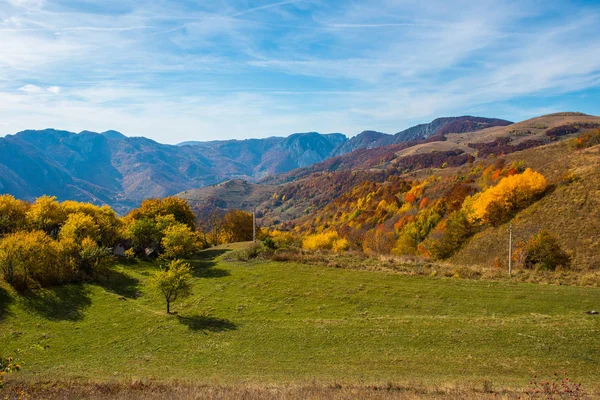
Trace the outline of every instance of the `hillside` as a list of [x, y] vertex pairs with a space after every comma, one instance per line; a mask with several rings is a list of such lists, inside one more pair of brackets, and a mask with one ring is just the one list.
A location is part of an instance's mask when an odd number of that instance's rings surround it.
[[[459, 209], [466, 197], [483, 191], [497, 184], [502, 179], [530, 168], [542, 174], [548, 182], [548, 188], [541, 198], [528, 207], [512, 211], [511, 218], [514, 225], [515, 243], [527, 241], [538, 231], [545, 229], [557, 236], [562, 246], [573, 253], [572, 263], [575, 268], [585, 270], [597, 268], [600, 264], [597, 239], [600, 235], [597, 193], [600, 189], [597, 172], [600, 168], [598, 146], [577, 150], [569, 147], [574, 137], [600, 129], [600, 118], [572, 113], [561, 113], [536, 118], [504, 127], [488, 128], [477, 132], [445, 135], [437, 141], [414, 142], [371, 149], [364, 149], [262, 181], [274, 186], [273, 195], [261, 202], [255, 196], [245, 209], [257, 207], [263, 226], [293, 229], [304, 234], [325, 229], [334, 230], [349, 240], [354, 248], [371, 251], [369, 239], [374, 237], [380, 252], [390, 254], [406, 230], [428, 221], [426, 227], [409, 247], [397, 251], [428, 256], [426, 237], [438, 223], [442, 226], [452, 212]], [[491, 265], [494, 260], [506, 258], [505, 239], [508, 227], [503, 223], [497, 226], [482, 225], [450, 261], [459, 264]], [[203, 196], [186, 196], [192, 204], [198, 203]], [[226, 198], [230, 195], [224, 190], [219, 196]]]
[[[264, 203], [274, 214], [276, 219], [292, 220], [305, 214], [321, 208], [358, 184], [364, 181], [382, 182], [391, 173], [390, 167], [397, 173], [426, 176], [430, 168], [439, 168], [443, 163], [459, 166], [478, 159], [484, 159], [493, 153], [504, 154], [548, 144], [562, 137], [553, 135], [552, 131], [573, 124], [600, 126], [600, 117], [591, 116], [574, 113], [560, 113], [535, 118], [510, 125], [495, 127], [469, 133], [455, 134], [445, 134], [432, 140], [415, 141], [369, 149], [359, 149], [348, 154], [331, 158], [326, 161], [262, 179], [259, 184], [277, 187], [274, 191], [281, 197], [285, 196], [288, 201], [279, 208]], [[190, 195], [182, 196], [190, 201], [202, 203], [204, 198], [201, 192], [196, 192], [198, 196]], [[221, 192], [220, 197], [227, 199], [227, 192]], [[279, 215], [278, 210], [285, 209], [285, 215]], [[376, 132], [368, 133], [377, 136]], [[570, 136], [578, 134], [574, 131]]]
[[[526, 240], [542, 228], [558, 235], [563, 246], [572, 252], [573, 264], [586, 269], [600, 269], [600, 145], [578, 151], [569, 151], [562, 143], [558, 143], [507, 155], [507, 163], [516, 160], [523, 160], [534, 169], [542, 173], [553, 185], [551, 191], [536, 203], [517, 214], [512, 221], [515, 244]], [[501, 257], [506, 251], [506, 242], [498, 239], [508, 237], [508, 224], [497, 227], [491, 227], [475, 235], [451, 260], [456, 263], [471, 265], [491, 265], [495, 257]]]

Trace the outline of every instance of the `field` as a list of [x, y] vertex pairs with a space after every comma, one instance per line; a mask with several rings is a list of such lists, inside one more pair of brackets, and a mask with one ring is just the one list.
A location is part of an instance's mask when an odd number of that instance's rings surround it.
[[0, 354], [7, 356], [21, 349], [22, 372], [9, 376], [7, 388], [44, 381], [97, 382], [116, 385], [145, 380], [156, 385], [177, 381], [184, 385], [209, 385], [214, 388], [235, 385], [333, 385], [357, 387], [467, 387], [474, 391], [523, 390], [535, 373], [546, 377], [563, 370], [592, 393], [600, 389], [600, 317], [584, 313], [600, 307], [600, 288], [513, 283], [506, 280], [491, 281], [415, 276], [266, 261], [228, 262], [221, 259], [227, 248], [207, 250], [194, 261], [194, 296], [173, 304], [174, 315], [166, 315], [163, 301], [147, 287], [147, 280], [157, 263], [120, 264], [105, 285], [64, 286], [33, 295], [18, 296], [6, 286], [0, 286]]

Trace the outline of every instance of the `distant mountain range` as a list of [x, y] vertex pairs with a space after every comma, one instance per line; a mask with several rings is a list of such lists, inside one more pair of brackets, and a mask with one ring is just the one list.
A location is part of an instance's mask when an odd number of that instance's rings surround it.
[[408, 141], [423, 140], [450, 132], [469, 132], [488, 127], [509, 125], [510, 121], [465, 116], [435, 119], [432, 123], [419, 125], [393, 135], [370, 131], [366, 131], [350, 139], [341, 133], [321, 134], [314, 132], [294, 134], [290, 136], [259, 139], [195, 142], [186, 142], [175, 146], [162, 144], [143, 137], [128, 137], [116, 131], [98, 133], [86, 131], [78, 133], [51, 129], [43, 130], [26, 130], [0, 139], [0, 193], [9, 193], [19, 198], [31, 200], [44, 194], [57, 196], [61, 200], [72, 199], [110, 205], [122, 213], [149, 197], [162, 197], [236, 178], [252, 181], [322, 162], [333, 157], [354, 151]]
[[356, 136], [346, 141], [333, 151], [332, 156], [339, 156], [359, 149], [368, 148], [368, 149], [413, 141], [425, 140], [435, 136], [439, 136], [450, 133], [460, 133], [476, 131], [490, 127], [497, 126], [506, 126], [514, 123], [506, 120], [467, 116], [461, 116], [459, 117], [448, 117], [438, 118], [429, 123], [417, 125], [392, 135], [374, 131], [364, 131]]

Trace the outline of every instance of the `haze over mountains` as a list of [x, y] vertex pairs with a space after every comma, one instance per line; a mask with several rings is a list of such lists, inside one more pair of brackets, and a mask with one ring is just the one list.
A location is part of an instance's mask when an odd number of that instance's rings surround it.
[[0, 139], [0, 193], [9, 193], [19, 198], [30, 200], [45, 194], [57, 196], [61, 200], [71, 199], [109, 205], [120, 211], [125, 211], [149, 197], [162, 197], [235, 178], [254, 180], [308, 166], [356, 150], [425, 139], [447, 132], [469, 132], [487, 127], [509, 125], [510, 121], [464, 116], [466, 117], [439, 118], [428, 124], [422, 124], [393, 135], [366, 131], [350, 139], [340, 133], [322, 134], [314, 132], [294, 134], [288, 137], [276, 137], [257, 139], [202, 142], [186, 142], [176, 146], [161, 144], [143, 137], [128, 137], [116, 131], [98, 133], [86, 131], [78, 133], [51, 129], [23, 131]]

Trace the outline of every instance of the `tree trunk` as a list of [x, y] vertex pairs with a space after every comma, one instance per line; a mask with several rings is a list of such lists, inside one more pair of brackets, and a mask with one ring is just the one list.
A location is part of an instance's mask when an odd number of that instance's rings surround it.
[[170, 314], [170, 301], [168, 300], [166, 301], [167, 309], [167, 314]]

